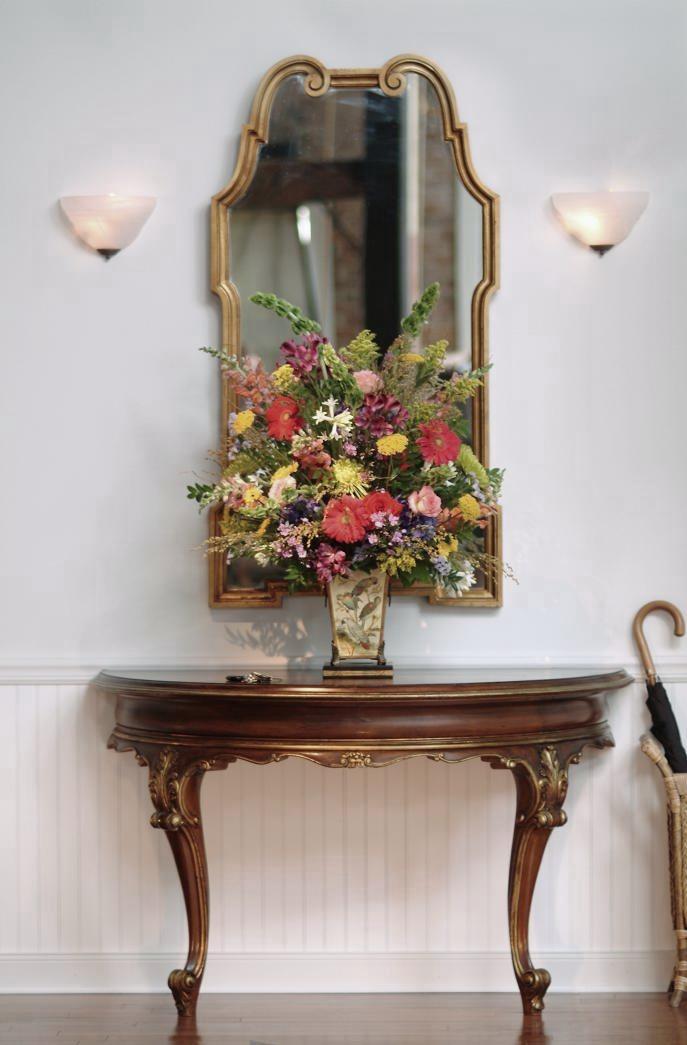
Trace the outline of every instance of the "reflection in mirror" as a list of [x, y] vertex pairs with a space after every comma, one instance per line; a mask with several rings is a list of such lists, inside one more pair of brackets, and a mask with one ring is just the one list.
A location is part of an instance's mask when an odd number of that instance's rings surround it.
[[287, 77], [274, 98], [267, 143], [262, 146], [254, 178], [244, 197], [231, 210], [231, 273], [242, 300], [241, 343], [243, 353], [260, 357], [268, 368], [276, 364], [284, 326], [273, 314], [245, 305], [251, 294], [266, 288], [295, 303], [319, 322], [333, 344], [344, 345], [365, 328], [375, 330], [382, 345], [389, 345], [399, 332], [399, 322], [428, 283], [440, 282], [442, 295], [425, 334], [428, 342], [446, 337], [450, 342], [449, 367], [469, 370], [471, 362], [471, 300], [483, 274], [482, 208], [457, 177], [451, 147], [443, 138], [440, 103], [431, 85], [418, 74], [408, 74], [405, 93], [390, 98], [378, 89], [332, 90], [319, 98], [306, 94], [303, 76]]

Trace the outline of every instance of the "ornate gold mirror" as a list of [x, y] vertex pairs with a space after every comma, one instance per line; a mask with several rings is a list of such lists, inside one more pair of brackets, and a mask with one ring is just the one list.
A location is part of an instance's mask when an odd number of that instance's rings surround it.
[[[480, 183], [472, 167], [465, 124], [460, 124], [451, 87], [439, 69], [425, 58], [403, 54], [379, 69], [329, 70], [314, 58], [299, 56], [282, 61], [267, 73], [258, 89], [248, 124], [243, 129], [236, 168], [230, 183], [212, 200], [212, 289], [220, 297], [222, 312], [222, 348], [229, 353], [259, 356], [268, 367], [275, 364], [284, 333], [277, 317], [246, 303], [253, 292], [268, 290], [295, 303], [320, 323], [333, 344], [345, 344], [366, 327], [377, 332], [381, 344], [390, 344], [398, 332], [400, 320], [430, 281], [441, 284], [441, 298], [428, 326], [427, 339], [448, 338], [452, 347], [446, 360], [448, 368], [464, 371], [487, 364], [487, 304], [497, 284], [497, 197]], [[227, 565], [220, 555], [210, 557], [210, 604], [215, 607], [279, 606], [287, 589], [279, 575], [243, 558]], [[439, 597], [428, 587], [398, 588], [398, 594], [426, 595], [432, 603], [468, 607], [501, 605], [501, 578], [496, 575], [481, 577], [478, 586], [460, 598]], [[472, 401], [470, 441], [482, 463], [488, 464], [488, 383]], [[484, 532], [485, 551], [496, 557], [501, 552], [498, 515]], [[223, 386], [222, 437], [226, 436], [232, 393]], [[217, 514], [211, 518], [212, 533], [217, 533]]]

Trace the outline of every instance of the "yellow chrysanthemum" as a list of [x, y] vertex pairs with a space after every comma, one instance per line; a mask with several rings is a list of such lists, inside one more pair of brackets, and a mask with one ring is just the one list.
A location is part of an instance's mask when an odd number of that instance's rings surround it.
[[367, 486], [363, 479], [361, 466], [352, 460], [346, 459], [341, 459], [334, 462], [332, 473], [337, 492], [357, 496], [364, 496], [367, 491]]
[[285, 393], [293, 389], [299, 380], [292, 367], [288, 364], [283, 364], [272, 373], [272, 383], [280, 392]]
[[458, 550], [458, 542], [454, 535], [450, 537], [438, 540], [436, 546], [438, 554], [443, 557], [448, 558], [450, 555]]
[[469, 521], [475, 521], [480, 517], [481, 511], [481, 507], [479, 502], [472, 494], [463, 494], [458, 501], [458, 506], [464, 518]]
[[255, 417], [254, 411], [247, 409], [238, 413], [235, 418], [233, 424], [233, 430], [236, 435], [241, 435], [254, 424]]
[[383, 456], [392, 456], [396, 454], [401, 453], [407, 448], [408, 440], [404, 434], [394, 434], [383, 436], [377, 439], [376, 444], [378, 452]]
[[279, 479], [287, 477], [297, 471], [299, 465], [295, 462], [280, 467], [272, 474], [271, 481], [273, 482]]
[[259, 488], [255, 486], [248, 486], [242, 491], [243, 507], [251, 507], [257, 503], [262, 499], [263, 495]]
[[413, 352], [409, 352], [402, 354], [401, 358], [403, 362], [415, 364], [423, 362], [424, 356], [421, 354]]

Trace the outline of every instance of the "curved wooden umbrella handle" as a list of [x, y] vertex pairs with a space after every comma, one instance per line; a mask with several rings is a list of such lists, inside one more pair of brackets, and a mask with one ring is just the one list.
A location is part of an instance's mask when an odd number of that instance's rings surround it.
[[679, 637], [685, 635], [685, 622], [681, 611], [672, 603], [661, 600], [656, 600], [647, 603], [641, 607], [635, 616], [633, 623], [633, 637], [638, 648], [639, 654], [645, 670], [647, 681], [652, 684], [657, 678], [656, 668], [643, 631], [643, 623], [645, 618], [653, 612], [661, 610], [666, 612], [672, 617], [674, 624], [674, 634]]

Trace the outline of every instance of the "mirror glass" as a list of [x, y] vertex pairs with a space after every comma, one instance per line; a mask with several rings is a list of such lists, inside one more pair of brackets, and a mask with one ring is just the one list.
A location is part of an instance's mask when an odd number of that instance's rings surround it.
[[[377, 334], [380, 346], [387, 347], [399, 333], [401, 321], [427, 284], [437, 281], [442, 295], [421, 338], [426, 345], [441, 338], [449, 340], [448, 370], [470, 370], [472, 361], [472, 297], [483, 276], [482, 206], [467, 190], [457, 175], [452, 145], [444, 140], [440, 102], [427, 78], [409, 72], [404, 93], [390, 97], [377, 88], [334, 88], [317, 97], [307, 94], [303, 75], [288, 75], [280, 85], [272, 102], [268, 141], [261, 146], [254, 175], [244, 195], [230, 207], [228, 270], [241, 298], [240, 339], [243, 356], [260, 358], [268, 369], [280, 363], [279, 346], [290, 334], [288, 326], [273, 314], [250, 304], [248, 298], [257, 291], [271, 292], [290, 301], [319, 322], [331, 343], [342, 347], [366, 327]], [[228, 585], [241, 588], [262, 586], [271, 575], [249, 560], [232, 563]]]
[[290, 300], [319, 322], [332, 343], [343, 346], [365, 328], [375, 331], [381, 345], [386, 346], [398, 335], [400, 321], [427, 284], [435, 281], [441, 284], [441, 297], [423, 336], [427, 343], [445, 337], [450, 343], [449, 367], [469, 370], [471, 357], [471, 298], [482, 276], [482, 208], [457, 177], [451, 146], [443, 139], [440, 103], [427, 79], [411, 72], [403, 95], [390, 97], [375, 89], [333, 89], [318, 98], [306, 94], [303, 76], [290, 76], [282, 83], [273, 102], [268, 143], [261, 147], [256, 173], [244, 197], [231, 208], [231, 274], [242, 299], [241, 338], [244, 354], [258, 355], [269, 368], [279, 362], [278, 349], [290, 332], [275, 315], [246, 303], [253, 292], [268, 291]]

